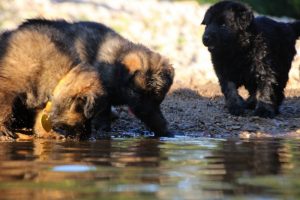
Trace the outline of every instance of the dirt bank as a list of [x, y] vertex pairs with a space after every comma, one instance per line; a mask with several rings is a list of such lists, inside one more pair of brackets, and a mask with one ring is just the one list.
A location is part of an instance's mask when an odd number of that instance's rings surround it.
[[[201, 87], [192, 89], [184, 88], [174, 88], [166, 98], [162, 105], [163, 112], [169, 122], [170, 130], [180, 135], [214, 137], [240, 137], [244, 138], [255, 137], [271, 137], [292, 136], [290, 137], [300, 136], [300, 90], [290, 90], [286, 91], [287, 98], [281, 107], [281, 113], [273, 119], [266, 119], [252, 116], [250, 111], [241, 117], [234, 116], [230, 115], [224, 107], [224, 99], [217, 84], [208, 84]], [[132, 134], [132, 132], [139, 134], [146, 130], [140, 122], [127, 112], [126, 108], [116, 108], [120, 113], [120, 118], [113, 123], [113, 127], [114, 133]], [[244, 97], [248, 96], [243, 88], [240, 92]]]

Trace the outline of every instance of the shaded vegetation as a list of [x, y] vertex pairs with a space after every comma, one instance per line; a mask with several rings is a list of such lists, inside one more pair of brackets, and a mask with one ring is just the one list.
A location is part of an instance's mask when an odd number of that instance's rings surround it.
[[[256, 11], [260, 13], [269, 15], [278, 16], [287, 16], [300, 19], [300, 0], [275, 0], [271, 1], [251, 0], [241, 0], [239, 1], [244, 2], [248, 4]], [[197, 0], [198, 2], [202, 4], [207, 3], [215, 3], [221, 1], [219, 0]]]

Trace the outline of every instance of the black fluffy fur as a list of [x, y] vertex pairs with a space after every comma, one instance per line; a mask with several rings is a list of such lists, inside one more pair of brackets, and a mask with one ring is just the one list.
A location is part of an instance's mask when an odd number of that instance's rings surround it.
[[[295, 47], [295, 43], [300, 34], [300, 22], [288, 23], [280, 23], [266, 17], [254, 17], [252, 10], [246, 5], [231, 1], [222, 1], [214, 5], [208, 9], [203, 20], [202, 24], [206, 25], [205, 32], [203, 36], [203, 42], [210, 52], [212, 57], [212, 61], [223, 93], [225, 97], [226, 105], [232, 115], [239, 115], [243, 114], [245, 109], [254, 109], [254, 115], [273, 118], [279, 111], [279, 107], [284, 99], [284, 89], [288, 80], [288, 73], [291, 67], [291, 63], [296, 53]], [[249, 92], [249, 97], [246, 101], [239, 95], [237, 90], [240, 86], [244, 86]]]

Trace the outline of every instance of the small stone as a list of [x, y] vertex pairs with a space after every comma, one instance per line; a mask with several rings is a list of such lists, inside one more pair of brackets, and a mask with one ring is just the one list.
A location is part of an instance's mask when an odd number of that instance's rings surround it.
[[251, 137], [251, 133], [246, 131], [245, 132], [241, 132], [239, 135], [240, 138], [243, 139], [249, 139]]
[[234, 130], [238, 130], [242, 127], [239, 125], [234, 125], [230, 127], [232, 128], [230, 129]]

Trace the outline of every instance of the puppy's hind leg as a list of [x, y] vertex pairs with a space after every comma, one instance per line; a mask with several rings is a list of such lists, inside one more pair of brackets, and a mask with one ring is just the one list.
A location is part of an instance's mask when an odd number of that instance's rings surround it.
[[271, 82], [273, 81], [270, 80], [266, 80], [260, 84], [258, 88], [257, 99], [257, 104], [254, 113], [254, 115], [261, 117], [268, 118], [273, 118], [278, 113], [278, 109], [280, 104], [282, 101], [284, 96], [283, 93], [283, 89], [279, 89], [277, 84]]
[[257, 103], [256, 92], [257, 94], [256, 90], [250, 89], [249, 90], [249, 96], [246, 101], [245, 104], [247, 109], [251, 109], [251, 110], [255, 109]]

